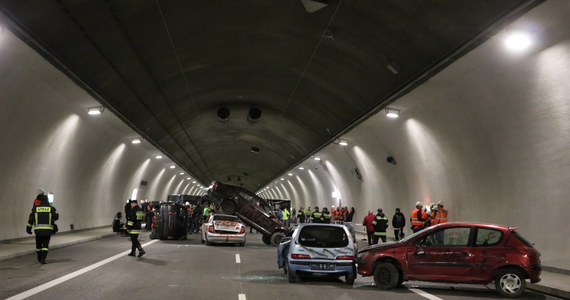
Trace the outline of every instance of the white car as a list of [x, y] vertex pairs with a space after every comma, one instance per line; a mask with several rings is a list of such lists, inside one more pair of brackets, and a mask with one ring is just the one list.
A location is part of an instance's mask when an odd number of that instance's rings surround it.
[[201, 237], [202, 243], [206, 243], [208, 245], [215, 243], [220, 243], [229, 244], [233, 243], [243, 247], [246, 242], [246, 230], [245, 226], [239, 218], [233, 215], [215, 214], [210, 216], [207, 223], [202, 224], [202, 230]]

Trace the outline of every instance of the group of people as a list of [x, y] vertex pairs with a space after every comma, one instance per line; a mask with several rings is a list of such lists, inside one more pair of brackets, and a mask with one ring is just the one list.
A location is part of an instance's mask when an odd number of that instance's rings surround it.
[[349, 223], [352, 222], [355, 211], [353, 206], [349, 211], [348, 207], [331, 207], [330, 212], [326, 206], [321, 211], [318, 206], [313, 208], [309, 207], [305, 210], [302, 205], [297, 211], [293, 210], [292, 215], [297, 223], [330, 223], [334, 221], [340, 221]]
[[[441, 201], [436, 204], [431, 204], [429, 209], [420, 202], [416, 202], [416, 207], [411, 213], [410, 218], [411, 228], [414, 233], [430, 226], [448, 222], [447, 221], [448, 210], [444, 208], [444, 204]], [[377, 244], [380, 239], [385, 243], [387, 239], [388, 218], [380, 207], [375, 216], [372, 210], [369, 211], [362, 224], [366, 227], [367, 237], [369, 245]], [[405, 237], [404, 229], [406, 225], [406, 219], [400, 208], [396, 208], [395, 212], [392, 218], [391, 222], [394, 232], [394, 239], [397, 241]]]

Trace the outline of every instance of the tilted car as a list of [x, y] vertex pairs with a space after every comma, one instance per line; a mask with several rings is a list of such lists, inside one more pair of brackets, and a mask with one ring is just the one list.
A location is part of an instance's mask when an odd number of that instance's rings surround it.
[[441, 224], [425, 229], [407, 237], [401, 241], [370, 246], [359, 251], [357, 257], [358, 273], [364, 276], [373, 276], [377, 287], [381, 289], [391, 289], [401, 285], [403, 281], [410, 280], [431, 281], [455, 283], [474, 283], [487, 284], [494, 281], [497, 292], [505, 297], [518, 297], [524, 292], [527, 278], [532, 283], [539, 282], [541, 270], [540, 253], [527, 241], [516, 232], [516, 228], [490, 224], [478, 223], [455, 222]]
[[245, 226], [238, 217], [232, 215], [214, 214], [209, 217], [207, 222], [202, 224], [201, 240], [208, 245], [216, 243], [237, 244], [240, 246], [244, 246], [246, 242], [246, 231]]
[[301, 275], [322, 274], [337, 276], [345, 276], [346, 283], [353, 284], [356, 277], [356, 269], [354, 261], [356, 250], [356, 246], [348, 229], [345, 225], [331, 224], [303, 223], [298, 226], [294, 231], [291, 237], [284, 238], [278, 249], [278, 267], [283, 268], [289, 282], [295, 282], [299, 280]]
[[283, 236], [290, 233], [290, 229], [277, 220], [273, 214], [272, 208], [266, 201], [255, 194], [241, 187], [226, 184], [216, 181], [214, 181], [207, 193], [217, 206], [219, 206], [221, 212], [228, 215], [236, 215], [247, 224], [251, 226], [263, 234], [262, 240], [265, 244], [275, 246], [279, 245]]

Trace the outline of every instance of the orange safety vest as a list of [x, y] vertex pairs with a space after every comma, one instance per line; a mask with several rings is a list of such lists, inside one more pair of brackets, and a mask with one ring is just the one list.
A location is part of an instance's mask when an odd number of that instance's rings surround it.
[[425, 212], [421, 211], [421, 216], [424, 221], [420, 221], [417, 217], [418, 216], [418, 212], [422, 209], [418, 208], [417, 208], [411, 212], [411, 225], [412, 227], [417, 226], [424, 226], [425, 222], [425, 221], [427, 218]]
[[446, 223], [447, 221], [448, 210], [442, 209], [437, 211], [434, 221], [434, 224], [439, 224]]

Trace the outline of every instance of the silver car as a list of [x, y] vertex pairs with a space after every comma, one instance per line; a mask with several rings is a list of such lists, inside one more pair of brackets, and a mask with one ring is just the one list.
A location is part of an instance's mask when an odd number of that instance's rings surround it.
[[202, 242], [208, 245], [215, 243], [223, 243], [227, 244], [234, 243], [244, 247], [246, 240], [246, 230], [245, 226], [239, 218], [233, 215], [215, 214], [210, 216], [207, 222], [202, 225], [202, 232], [201, 236]]

